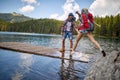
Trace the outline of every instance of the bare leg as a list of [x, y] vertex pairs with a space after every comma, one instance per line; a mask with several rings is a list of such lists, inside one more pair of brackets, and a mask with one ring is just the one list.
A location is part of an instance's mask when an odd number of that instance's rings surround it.
[[105, 58], [106, 54], [104, 51], [104, 49], [103, 51], [99, 44], [94, 38], [92, 34], [93, 33], [87, 33], [87, 35], [89, 38], [95, 45], [102, 53]]
[[65, 39], [63, 39], [62, 42], [62, 49], [60, 50], [61, 52], [65, 51]]
[[77, 46], [80, 39], [82, 38], [83, 34], [81, 33], [79, 33], [76, 38], [75, 44], [74, 45], [73, 50], [75, 50]]
[[88, 38], [92, 41], [97, 48], [101, 50], [101, 48], [99, 44], [94, 38], [92, 34], [93, 33], [87, 33]]
[[70, 41], [70, 50], [72, 50], [73, 44], [72, 38]]

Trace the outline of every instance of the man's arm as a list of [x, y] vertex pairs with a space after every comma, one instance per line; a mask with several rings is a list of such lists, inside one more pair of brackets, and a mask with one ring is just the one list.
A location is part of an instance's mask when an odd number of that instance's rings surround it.
[[73, 24], [74, 28], [78, 35], [79, 32], [76, 24], [75, 23], [74, 21]]
[[68, 20], [65, 20], [62, 25], [61, 28], [61, 36], [63, 34], [64, 30], [64, 26], [66, 25], [67, 21]]

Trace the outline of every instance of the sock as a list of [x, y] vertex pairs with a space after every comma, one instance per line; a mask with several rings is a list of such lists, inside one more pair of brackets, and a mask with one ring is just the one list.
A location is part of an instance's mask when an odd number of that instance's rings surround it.
[[103, 49], [101, 48], [98, 50], [103, 51]]

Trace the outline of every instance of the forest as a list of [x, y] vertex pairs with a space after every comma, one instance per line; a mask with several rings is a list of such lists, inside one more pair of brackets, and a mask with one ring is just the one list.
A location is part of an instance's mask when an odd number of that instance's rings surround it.
[[[23, 32], [38, 33], [53, 34], [60, 34], [61, 32], [61, 26], [63, 22], [64, 21], [61, 21], [53, 19], [49, 19], [45, 18], [47, 19], [34, 19], [22, 22], [15, 22], [13, 23], [7, 22], [1, 19], [0, 22], [0, 31], [18, 32]], [[115, 16], [110, 15], [112, 16], [100, 17], [94, 17], [94, 21], [98, 24], [102, 26], [99, 27], [95, 25], [94, 32], [93, 31], [94, 35], [95, 35], [110, 37], [120, 37], [120, 14], [119, 14]], [[78, 23], [78, 21], [75, 22]], [[75, 32], [74, 34], [76, 34]]]

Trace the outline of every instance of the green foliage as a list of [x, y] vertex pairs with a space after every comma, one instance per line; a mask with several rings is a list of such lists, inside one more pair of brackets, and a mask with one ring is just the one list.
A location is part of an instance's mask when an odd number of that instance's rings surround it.
[[95, 26], [95, 32], [94, 30], [95, 34], [97, 34], [98, 35], [112, 37], [110, 36], [115, 37], [120, 37], [120, 14], [119, 14], [115, 16], [107, 16], [103, 18], [104, 17], [99, 18], [101, 17], [95, 17], [95, 22], [101, 25], [101, 27], [99, 27]]
[[0, 31], [7, 31], [7, 30], [9, 23], [5, 21], [0, 19]]
[[40, 33], [53, 34], [60, 34], [61, 30], [61, 27], [62, 21], [55, 20], [51, 19], [39, 19], [37, 20], [33, 20], [17, 23], [19, 22], [15, 23], [11, 23], [9, 26], [8, 31], [25, 32]]
[[[0, 31], [6, 31], [21, 32], [25, 32], [38, 33], [53, 34], [60, 34], [61, 30], [61, 26], [63, 22], [61, 21], [56, 20], [52, 19], [35, 19], [37, 20], [33, 19], [35, 20], [32, 19], [32, 20], [21, 22], [9, 23], [5, 21], [1, 20], [0, 21]], [[101, 27], [95, 26], [94, 34], [97, 35], [101, 36], [116, 37], [120, 37], [120, 14], [119, 14], [115, 16], [113, 16], [99, 17], [95, 17], [94, 19], [97, 24], [101, 25]], [[78, 24], [78, 22], [75, 23]], [[74, 34], [76, 34], [75, 31]]]

